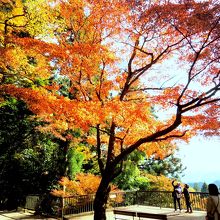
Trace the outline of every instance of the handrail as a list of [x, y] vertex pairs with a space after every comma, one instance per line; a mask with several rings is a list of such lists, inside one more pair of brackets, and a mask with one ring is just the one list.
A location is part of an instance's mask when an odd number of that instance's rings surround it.
[[[126, 191], [122, 192], [116, 192], [110, 193], [107, 205], [107, 208], [111, 208], [118, 207], [133, 205], [141, 205], [154, 206], [166, 208], [173, 208], [173, 199], [171, 191]], [[68, 197], [64, 198], [66, 206], [64, 208], [64, 213], [69, 214], [93, 211], [93, 202], [96, 195], [86, 195], [84, 196], [78, 196]], [[204, 211], [206, 210], [206, 201], [209, 193], [194, 192], [190, 192], [190, 197], [193, 209], [195, 210]], [[184, 197], [182, 197], [181, 200], [182, 207], [185, 209], [185, 204]]]
[[[25, 209], [33, 209], [33, 207], [37, 207], [39, 211], [40, 210], [46, 214], [57, 216], [82, 213], [85, 212], [89, 212], [93, 211], [93, 205], [95, 197], [95, 194], [91, 194], [87, 195], [59, 197], [46, 196], [44, 197], [37, 194], [35, 199], [34, 195], [30, 196], [26, 200]], [[134, 205], [138, 205], [155, 206], [163, 208], [173, 208], [173, 200], [171, 191], [158, 191], [128, 191], [114, 192], [110, 193], [109, 198], [107, 204], [107, 209], [112, 208], [126, 206]], [[190, 197], [193, 209], [193, 210], [206, 211], [206, 204], [208, 193], [194, 192], [190, 192]], [[181, 202], [183, 209], [186, 209], [185, 204], [184, 197], [182, 197]], [[40, 205], [40, 208], [38, 204], [33, 204], [37, 201]]]

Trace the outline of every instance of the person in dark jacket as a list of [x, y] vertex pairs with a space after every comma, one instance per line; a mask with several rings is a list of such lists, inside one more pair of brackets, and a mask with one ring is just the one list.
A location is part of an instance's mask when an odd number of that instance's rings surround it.
[[181, 211], [181, 207], [180, 200], [182, 193], [182, 189], [180, 184], [179, 181], [176, 185], [174, 184], [175, 180], [173, 180], [172, 183], [173, 188], [172, 197], [173, 195], [174, 208], [175, 210], [173, 211], [177, 211], [177, 203], [180, 211]]
[[187, 210], [186, 213], [192, 213], [192, 209], [191, 204], [189, 192], [188, 190], [189, 186], [190, 185], [186, 184], [184, 186], [183, 192], [185, 200]]

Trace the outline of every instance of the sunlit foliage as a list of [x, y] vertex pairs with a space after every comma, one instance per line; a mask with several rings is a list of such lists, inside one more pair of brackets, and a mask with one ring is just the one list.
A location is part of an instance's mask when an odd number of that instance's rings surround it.
[[[145, 152], [148, 157], [152, 155], [162, 158], [174, 151], [176, 139], [186, 141], [198, 133], [206, 135], [219, 135], [219, 89], [220, 85], [219, 72], [219, 15], [220, 8], [217, 0], [201, 2], [192, 0], [188, 1], [136, 1], [130, 0], [116, 1], [95, 0], [43, 1], [17, 1], [3, 1], [0, 10], [0, 59], [1, 101], [7, 93], [24, 101], [32, 112], [43, 121], [47, 122], [48, 126], [40, 127], [43, 132], [48, 132], [65, 141], [71, 139], [69, 131], [80, 130], [84, 139], [74, 137], [75, 146], [83, 142], [89, 143], [91, 148], [95, 148], [100, 171], [102, 177], [97, 192], [94, 206], [95, 212], [94, 219], [105, 219], [103, 204], [107, 202], [107, 198], [111, 181], [121, 173], [124, 161], [129, 154], [137, 149]], [[54, 79], [58, 76], [66, 80], [64, 87]], [[165, 68], [168, 62], [172, 62], [172, 68]], [[156, 118], [152, 110], [153, 106], [156, 110]], [[161, 113], [167, 113], [166, 117], [161, 117]]]

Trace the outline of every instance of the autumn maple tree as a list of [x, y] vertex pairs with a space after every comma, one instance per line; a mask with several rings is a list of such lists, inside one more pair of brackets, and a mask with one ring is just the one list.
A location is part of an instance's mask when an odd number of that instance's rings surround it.
[[[59, 182], [59, 184], [63, 187], [60, 189], [55, 189], [50, 193], [56, 196], [63, 196], [70, 195], [68, 196], [79, 195], [84, 195], [95, 194], [96, 192], [101, 179], [99, 176], [96, 176], [92, 174], [85, 174], [79, 173], [78, 175], [77, 173], [75, 180], [70, 180], [66, 177], [61, 178], [61, 179]], [[111, 191], [113, 192], [115, 191], [119, 191], [119, 190], [116, 186], [112, 185], [111, 187]], [[65, 186], [66, 190], [64, 191], [63, 189]]]
[[[67, 143], [72, 141], [76, 148], [79, 143], [86, 142], [91, 148], [95, 147], [101, 178], [94, 203], [94, 220], [106, 220], [105, 212], [111, 181], [122, 172], [123, 162], [130, 153], [137, 149], [146, 153], [148, 157], [152, 155], [163, 158], [175, 149], [175, 140], [187, 141], [193, 136], [199, 133], [206, 135], [219, 135], [219, 91], [220, 81], [219, 60], [220, 56], [219, 52], [220, 34], [219, 30], [220, 8], [217, 0], [204, 1], [184, 0], [180, 1], [172, 0], [139, 1], [131, 0], [116, 1], [96, 0], [19, 1], [4, 0], [1, 7], [0, 28], [1, 32], [0, 41], [0, 49], [1, 99], [4, 103], [4, 96], [8, 94], [24, 101], [32, 112], [41, 120], [46, 122], [48, 126], [40, 127], [41, 131], [49, 132]], [[81, 135], [76, 137], [70, 131], [80, 131]], [[161, 117], [165, 112], [167, 117]]]

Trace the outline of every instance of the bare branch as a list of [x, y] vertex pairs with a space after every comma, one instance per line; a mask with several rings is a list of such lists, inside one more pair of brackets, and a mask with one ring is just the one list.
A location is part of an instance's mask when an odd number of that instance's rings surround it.
[[185, 135], [187, 132], [187, 130], [185, 131], [181, 134], [177, 135], [170, 135], [160, 138], [155, 139], [155, 141], [153, 142], [161, 141], [173, 138], [180, 138], [184, 136], [185, 136]]

